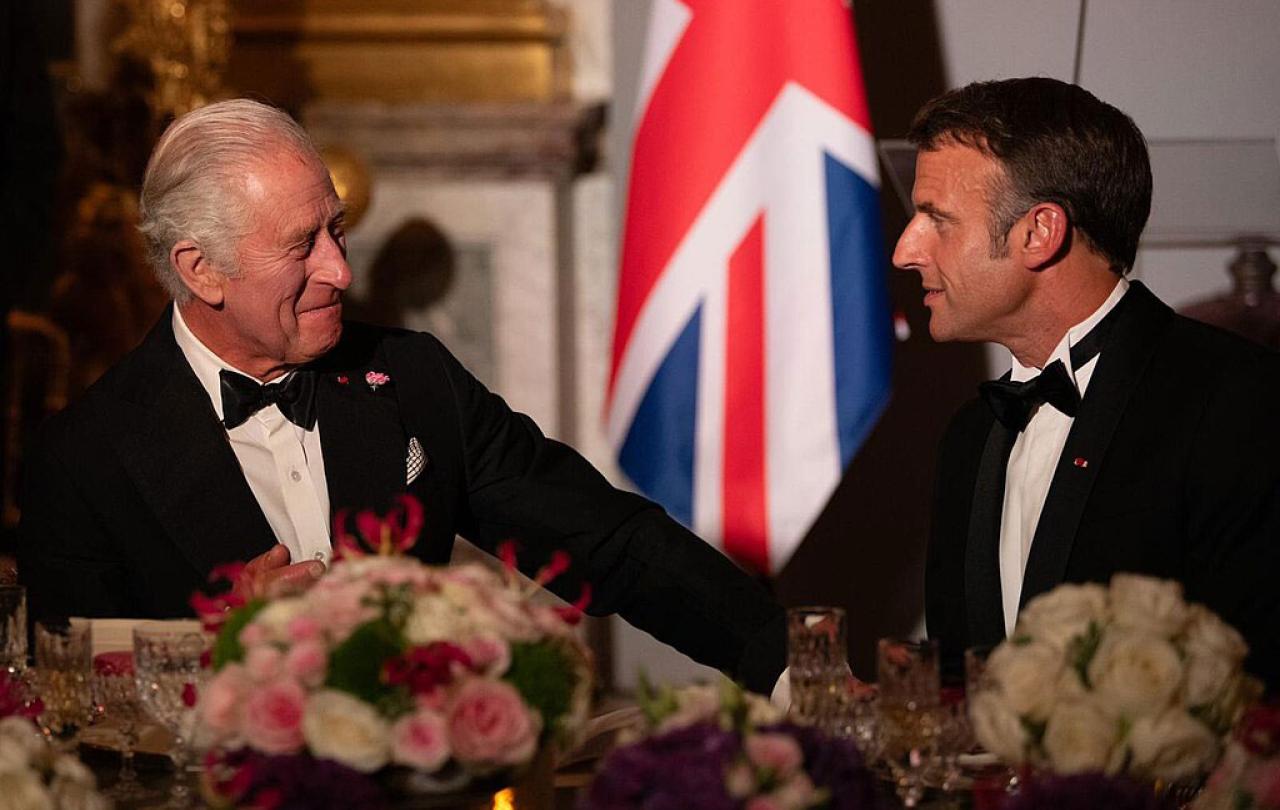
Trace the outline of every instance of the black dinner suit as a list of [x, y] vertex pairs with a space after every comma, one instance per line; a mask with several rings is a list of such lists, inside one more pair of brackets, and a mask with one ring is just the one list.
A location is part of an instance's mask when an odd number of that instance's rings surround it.
[[[348, 323], [338, 347], [311, 366], [318, 372], [316, 395], [325, 472], [332, 508], [386, 507], [406, 486], [406, 444], [418, 437], [428, 459], [424, 472], [406, 489], [425, 504], [425, 525], [414, 553], [431, 564], [448, 561], [456, 533], [491, 551], [499, 541], [514, 539], [522, 546], [521, 563], [536, 568], [557, 548], [569, 551], [575, 564], [557, 590], [572, 600], [584, 579], [592, 584], [591, 614], [620, 613], [626, 620], [706, 664], [734, 673], [754, 689], [768, 692], [784, 664], [785, 620], [763, 588], [647, 500], [615, 489], [575, 451], [543, 436], [529, 418], [515, 412], [471, 376], [433, 336]], [[76, 403], [50, 421], [30, 461], [19, 547], [19, 574], [29, 589], [33, 617], [50, 610], [66, 615], [160, 617], [190, 614], [187, 601], [217, 563], [251, 559], [276, 543], [205, 392], [175, 341], [168, 311], [138, 349], [117, 364]], [[391, 382], [373, 391], [364, 381], [366, 371], [386, 372]]]
[[[1026, 565], [1019, 605], [1063, 582], [1106, 582], [1116, 572], [1138, 572], [1182, 581], [1188, 599], [1208, 605], [1247, 637], [1252, 652], [1246, 665], [1274, 687], [1280, 684], [1280, 356], [1212, 327], [1178, 316], [1136, 281], [1117, 305], [1114, 321], [1056, 467]], [[974, 399], [959, 410], [943, 439], [926, 572], [926, 614], [930, 636], [941, 640], [945, 662], [954, 670], [966, 646], [993, 643], [1005, 637], [997, 553], [1004, 487], [989, 474], [1002, 465], [1001, 444], [1009, 435], [983, 400]]]

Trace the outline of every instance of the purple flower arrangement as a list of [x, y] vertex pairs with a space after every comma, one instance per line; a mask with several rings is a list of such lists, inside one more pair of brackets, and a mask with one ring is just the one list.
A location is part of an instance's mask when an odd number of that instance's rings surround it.
[[801, 810], [812, 808], [863, 810], [878, 807], [876, 785], [851, 741], [832, 738], [814, 729], [785, 722], [766, 701], [729, 685], [717, 694], [709, 686], [645, 697], [650, 734], [609, 754], [581, 805], [582, 810]]
[[1158, 795], [1151, 783], [1129, 778], [1108, 776], [1100, 772], [1070, 775], [1046, 774], [1032, 778], [1023, 784], [1020, 790], [1001, 805], [1001, 810], [1098, 810], [1103, 807], [1109, 810], [1174, 810], [1178, 805], [1167, 796]]

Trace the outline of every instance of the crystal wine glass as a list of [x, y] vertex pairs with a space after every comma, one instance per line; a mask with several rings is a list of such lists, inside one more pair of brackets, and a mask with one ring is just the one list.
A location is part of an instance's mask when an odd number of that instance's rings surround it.
[[846, 639], [846, 613], [841, 607], [793, 607], [788, 610], [788, 664], [791, 687], [791, 715], [793, 719], [813, 725], [829, 733], [835, 733], [843, 723], [853, 676], [848, 663]]
[[144, 622], [135, 627], [133, 635], [135, 678], [141, 704], [150, 715], [167, 727], [175, 735], [171, 753], [174, 765], [175, 776], [170, 796], [170, 807], [188, 807], [192, 799], [186, 771], [192, 752], [192, 743], [196, 722], [195, 708], [197, 695], [207, 676], [206, 661], [212, 638], [203, 632], [198, 622], [177, 622]]
[[48, 739], [64, 750], [74, 746], [76, 735], [92, 720], [93, 704], [89, 681], [91, 649], [91, 628], [87, 621], [82, 620], [71, 622], [64, 619], [37, 621], [35, 629], [35, 682], [44, 707], [38, 717], [39, 726]]
[[119, 735], [121, 748], [121, 765], [114, 784], [105, 793], [116, 802], [122, 804], [136, 804], [156, 797], [155, 792], [144, 787], [137, 781], [134, 759], [140, 725], [149, 719], [141, 703], [136, 681], [132, 654], [129, 650], [99, 653], [93, 660], [93, 689], [96, 703], [105, 721], [111, 724]]
[[935, 766], [946, 715], [941, 703], [939, 660], [937, 642], [880, 639], [877, 651], [877, 673], [879, 689], [880, 724], [882, 756], [892, 771], [898, 795], [906, 807], [915, 807], [923, 797], [927, 774]]

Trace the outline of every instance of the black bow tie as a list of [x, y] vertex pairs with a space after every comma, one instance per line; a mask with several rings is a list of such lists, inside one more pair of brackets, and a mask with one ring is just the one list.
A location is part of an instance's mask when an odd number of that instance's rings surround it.
[[1075, 384], [1059, 359], [1051, 363], [1037, 376], [1024, 382], [1015, 382], [1004, 380], [991, 381], [980, 384], [980, 392], [1000, 422], [1012, 431], [1022, 431], [1026, 426], [1035, 408], [1040, 404], [1048, 403], [1067, 416], [1074, 417], [1080, 405], [1080, 396]]
[[274, 404], [294, 424], [310, 431], [316, 421], [316, 412], [314, 398], [315, 374], [308, 371], [294, 371], [285, 382], [264, 385], [248, 377], [224, 369], [219, 372], [224, 425], [228, 431], [238, 426], [259, 410]]
[[[979, 390], [999, 421], [1012, 431], [1019, 432], [1025, 428], [1036, 407], [1046, 402], [1067, 416], [1074, 417], [1079, 408], [1081, 400], [1080, 392], [1060, 359], [1046, 366], [1039, 376], [1021, 383], [1003, 380], [980, 383]], [[1070, 349], [1071, 368], [1078, 370], [1099, 354], [1108, 335], [1123, 309], [1127, 295]]]

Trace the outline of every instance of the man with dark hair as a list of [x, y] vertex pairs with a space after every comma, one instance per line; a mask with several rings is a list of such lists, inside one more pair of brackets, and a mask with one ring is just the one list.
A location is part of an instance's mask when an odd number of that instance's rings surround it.
[[1189, 599], [1206, 604], [1242, 632], [1252, 649], [1247, 666], [1274, 685], [1280, 682], [1280, 602], [1280, 458], [1280, 360], [1269, 351], [1173, 313], [1140, 283], [1127, 280], [1150, 208], [1152, 180], [1145, 142], [1131, 118], [1078, 87], [1042, 77], [973, 84], [945, 94], [922, 108], [909, 135], [919, 148], [913, 197], [915, 213], [900, 239], [892, 261], [921, 275], [934, 339], [998, 342], [1012, 353], [1012, 370], [959, 410], [943, 440], [926, 576], [926, 624], [953, 668], [965, 647], [997, 643], [1012, 630], [1020, 606], [1062, 582], [1106, 582], [1116, 572], [1135, 572], [1179, 580]]

